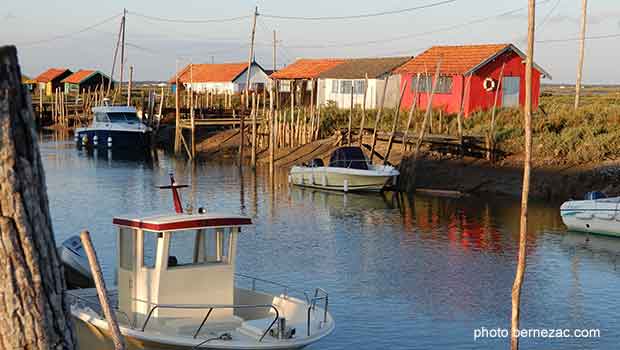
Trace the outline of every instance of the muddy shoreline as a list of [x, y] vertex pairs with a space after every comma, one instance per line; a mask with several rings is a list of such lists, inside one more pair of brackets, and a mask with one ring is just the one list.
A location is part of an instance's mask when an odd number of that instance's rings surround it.
[[[517, 156], [494, 163], [482, 159], [447, 157], [423, 151], [416, 165], [416, 188], [457, 191], [472, 195], [497, 196], [520, 198], [523, 172], [521, 159]], [[620, 195], [620, 184], [617, 180], [620, 175], [620, 161], [610, 161], [599, 164], [572, 166], [551, 166], [533, 165], [530, 195], [532, 199], [559, 202], [572, 198], [582, 198], [586, 192], [597, 190], [605, 192], [609, 196]], [[332, 150], [337, 147], [338, 139], [333, 136], [296, 148], [277, 149], [275, 158], [277, 167], [286, 168], [306, 162], [313, 158], [328, 158]], [[240, 139], [237, 129], [201, 135], [201, 140], [197, 145], [200, 159], [220, 159], [237, 157]], [[401, 168], [401, 177], [406, 180], [412, 176], [411, 160], [405, 156]], [[395, 146], [388, 160], [393, 164], [399, 165], [401, 158], [400, 145]], [[168, 138], [173, 137], [173, 129], [161, 132], [159, 136], [160, 143], [170, 145]], [[264, 164], [268, 163], [268, 152], [264, 149], [258, 152], [258, 162]], [[386, 145], [378, 143], [376, 148], [383, 155]], [[245, 155], [250, 155], [249, 148]]]

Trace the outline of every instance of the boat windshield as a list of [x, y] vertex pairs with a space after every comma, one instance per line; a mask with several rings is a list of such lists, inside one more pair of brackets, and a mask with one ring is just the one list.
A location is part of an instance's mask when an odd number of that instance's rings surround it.
[[117, 122], [136, 123], [140, 123], [140, 121], [136, 114], [137, 113], [125, 112], [108, 112], [107, 115], [111, 122], [113, 123]]
[[331, 156], [329, 164], [330, 167], [349, 168], [353, 169], [368, 170], [368, 162], [362, 150], [358, 147], [342, 147], [334, 151], [334, 152]]

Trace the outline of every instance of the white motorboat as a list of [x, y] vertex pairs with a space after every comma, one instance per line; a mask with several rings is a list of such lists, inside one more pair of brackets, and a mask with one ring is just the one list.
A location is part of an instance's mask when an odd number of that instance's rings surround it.
[[[206, 213], [199, 209], [197, 214], [183, 214], [175, 182], [166, 188], [172, 189], [177, 213], [151, 216], [126, 216], [114, 218], [113, 222], [117, 227], [118, 245], [117, 287], [108, 291], [111, 302], [115, 307], [120, 330], [127, 343], [136, 348], [161, 349], [298, 349], [322, 339], [334, 330], [335, 324], [328, 310], [328, 293], [319, 288], [311, 292], [298, 291], [279, 283], [235, 273], [237, 240], [243, 237], [241, 229], [253, 223], [249, 217], [224, 214]], [[96, 288], [67, 290], [72, 315], [77, 323], [78, 331], [90, 332], [95, 337], [109, 337], [108, 325], [98, 301]], [[278, 293], [260, 290], [260, 286], [279, 289]]]
[[332, 154], [328, 166], [324, 166], [322, 159], [315, 159], [309, 165], [299, 166], [293, 166], [290, 171], [289, 180], [294, 185], [347, 192], [352, 191], [379, 191], [389, 184], [395, 184], [397, 178], [400, 173], [394, 167], [387, 165], [374, 165], [370, 163], [364, 154], [361, 148], [348, 146], [338, 148]]
[[605, 195], [599, 192], [589, 192], [584, 200], [570, 200], [562, 204], [560, 209], [562, 220], [569, 230], [589, 233], [593, 233], [620, 237], [620, 197], [607, 198]]
[[146, 150], [150, 147], [152, 130], [141, 121], [134, 106], [113, 106], [109, 105], [109, 101], [104, 100], [104, 105], [91, 108], [94, 116], [92, 123], [89, 127], [75, 129], [75, 142], [78, 147], [82, 147], [98, 149], [120, 149], [132, 151], [142, 151]]

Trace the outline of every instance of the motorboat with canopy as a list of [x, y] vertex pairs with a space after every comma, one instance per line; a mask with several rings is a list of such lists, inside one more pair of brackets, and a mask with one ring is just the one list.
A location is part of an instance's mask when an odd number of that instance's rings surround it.
[[[176, 213], [144, 216], [120, 216], [113, 219], [117, 233], [117, 286], [107, 292], [115, 308], [121, 332], [127, 342], [138, 348], [211, 349], [298, 349], [315, 342], [330, 334], [335, 328], [334, 320], [328, 311], [329, 297], [327, 292], [319, 288], [312, 292], [298, 291], [283, 284], [241, 274], [235, 273], [237, 242], [243, 237], [242, 229], [253, 224], [249, 217], [226, 214], [208, 213], [200, 209], [195, 213], [184, 213], [177, 189], [184, 186], [176, 185], [171, 176], [171, 185], [162, 187], [172, 189]], [[96, 288], [67, 290], [72, 315], [82, 328], [95, 333], [108, 335], [108, 324], [99, 305]]]
[[387, 165], [375, 165], [369, 162], [361, 148], [350, 146], [337, 148], [331, 155], [328, 166], [325, 166], [322, 159], [315, 159], [310, 164], [292, 167], [290, 171], [289, 180], [294, 185], [347, 192], [352, 191], [379, 191], [385, 188], [386, 185], [394, 184], [399, 174], [398, 170], [391, 166]]
[[152, 130], [146, 125], [142, 121], [138, 116], [135, 107], [129, 106], [110, 106], [108, 100], [104, 100], [104, 105], [91, 108], [94, 116], [90, 126], [83, 128], [77, 128], [75, 131], [75, 141], [77, 146], [92, 149], [120, 149], [138, 151], [142, 151], [146, 150], [150, 147]]
[[569, 230], [574, 231], [607, 235], [620, 237], [620, 197], [606, 197], [602, 192], [588, 192], [583, 200], [570, 200], [562, 204], [560, 211], [563, 222]]

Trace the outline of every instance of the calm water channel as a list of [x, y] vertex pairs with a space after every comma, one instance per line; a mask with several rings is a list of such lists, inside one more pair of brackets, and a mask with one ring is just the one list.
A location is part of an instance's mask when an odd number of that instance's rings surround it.
[[[41, 147], [57, 243], [85, 228], [90, 230], [108, 280], [113, 281], [115, 258], [115, 231], [110, 219], [118, 214], [172, 210], [171, 194], [155, 187], [167, 183], [169, 173], [174, 172], [179, 182], [192, 185], [192, 191], [183, 192], [185, 202], [203, 206], [209, 210], [246, 214], [253, 218], [255, 226], [243, 232], [239, 243], [237, 268], [240, 272], [310, 290], [319, 285], [330, 292], [330, 310], [337, 322], [336, 330], [330, 337], [314, 345], [312, 349], [508, 349], [508, 339], [474, 339], [474, 329], [509, 328], [510, 294], [516, 260], [519, 204], [516, 200], [489, 200], [474, 198], [461, 200], [424, 197], [404, 198], [389, 194], [347, 195], [288, 187], [285, 173], [278, 175], [275, 191], [271, 191], [264, 169], [240, 173], [233, 161], [213, 161], [193, 165], [161, 154], [151, 162], [115, 159], [104, 154], [89, 154], [75, 149], [71, 140], [41, 134]], [[531, 349], [617, 349], [620, 334], [617, 321], [620, 313], [620, 273], [619, 268], [620, 240], [595, 237], [586, 242], [583, 235], [565, 233], [556, 205], [535, 202], [531, 211], [531, 231], [529, 235], [528, 267], [522, 300], [522, 327], [530, 328], [600, 329], [601, 337], [585, 339], [523, 339], [521, 344]]]

